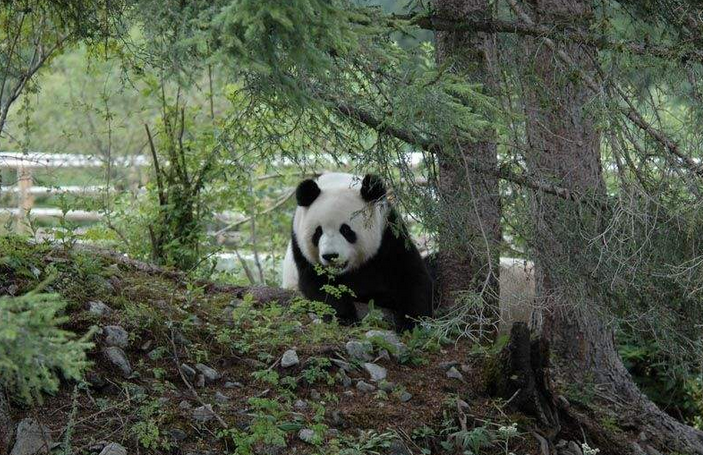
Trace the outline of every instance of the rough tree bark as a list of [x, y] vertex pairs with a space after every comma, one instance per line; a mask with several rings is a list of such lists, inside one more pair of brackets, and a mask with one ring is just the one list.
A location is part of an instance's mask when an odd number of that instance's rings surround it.
[[[613, 332], [598, 310], [598, 303], [583, 275], [570, 272], [593, 270], [593, 263], [589, 261], [589, 241], [594, 238], [603, 222], [596, 214], [578, 210], [577, 204], [570, 204], [547, 194], [536, 192], [533, 197], [534, 227], [533, 244], [538, 271], [538, 293], [548, 310], [544, 317], [543, 336], [549, 341], [555, 363], [555, 375], [566, 384], [579, 384], [583, 387], [598, 387], [599, 394], [609, 396], [610, 400], [602, 405], [615, 408], [621, 424], [626, 423], [638, 440], [618, 441], [618, 448], [604, 447], [600, 452], [643, 453], [647, 446], [690, 454], [703, 454], [703, 433], [682, 424], [660, 410], [638, 390], [616, 351]], [[561, 66], [551, 49], [536, 39], [526, 41], [524, 54], [532, 72], [524, 98], [529, 151], [526, 158], [529, 167], [536, 177], [596, 198], [605, 196], [605, 186], [600, 159], [600, 135], [588, 107], [594, 96], [579, 77], [570, 77], [568, 68]], [[535, 23], [542, 24], [569, 23], [587, 30], [592, 16], [591, 2], [586, 0], [531, 0], [532, 14]], [[595, 74], [592, 57], [597, 51], [584, 45], [561, 44], [562, 48], [586, 74]]]
[[[496, 176], [479, 173], [467, 163], [478, 162], [490, 168], [497, 168], [497, 155], [493, 131], [486, 131], [484, 139], [473, 143], [460, 142], [455, 148], [442, 150], [438, 153], [440, 198], [442, 202], [440, 227], [439, 278], [440, 306], [449, 307], [453, 305], [458, 294], [466, 290], [482, 292], [489, 305], [488, 317], [492, 321], [497, 320], [499, 257], [499, 246], [501, 242], [499, 180]], [[465, 75], [469, 82], [482, 82], [488, 91], [492, 85], [491, 66], [494, 62], [493, 34], [448, 31], [436, 33], [436, 49], [437, 59], [440, 64], [449, 64], [454, 72]], [[475, 17], [479, 15], [489, 16], [488, 0], [434, 0], [437, 16], [451, 18]]]

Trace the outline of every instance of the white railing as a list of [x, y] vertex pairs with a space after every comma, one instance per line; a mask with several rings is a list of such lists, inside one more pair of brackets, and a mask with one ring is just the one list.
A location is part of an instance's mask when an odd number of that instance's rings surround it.
[[[8, 193], [16, 195], [17, 203], [16, 207], [0, 207], [0, 214], [18, 217], [17, 229], [21, 230], [25, 227], [23, 222], [31, 212], [32, 217], [43, 219], [61, 217], [72, 220], [85, 221], [95, 221], [101, 219], [101, 213], [82, 210], [70, 210], [64, 213], [60, 208], [33, 208], [35, 196], [47, 194], [51, 195], [60, 194], [97, 194], [107, 188], [98, 186], [71, 186], [55, 187], [33, 186], [33, 170], [42, 169], [81, 168], [92, 168], [105, 166], [105, 161], [96, 156], [59, 153], [54, 154], [42, 153], [30, 153], [4, 152], [0, 151], [0, 168], [17, 169], [17, 180], [15, 185], [0, 188], [0, 194]], [[119, 166], [142, 167], [151, 163], [147, 157], [139, 155], [131, 157], [114, 157], [111, 164]]]

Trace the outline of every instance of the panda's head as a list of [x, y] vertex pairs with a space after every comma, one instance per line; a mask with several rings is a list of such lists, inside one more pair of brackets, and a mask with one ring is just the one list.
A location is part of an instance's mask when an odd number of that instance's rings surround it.
[[308, 262], [330, 268], [334, 272], [340, 274], [356, 269], [374, 256], [380, 248], [387, 221], [386, 189], [381, 179], [377, 176], [369, 174], [362, 178], [348, 174], [335, 173], [321, 175], [317, 180], [306, 180], [300, 183], [296, 190], [297, 208], [294, 218], [293, 229], [298, 246]]

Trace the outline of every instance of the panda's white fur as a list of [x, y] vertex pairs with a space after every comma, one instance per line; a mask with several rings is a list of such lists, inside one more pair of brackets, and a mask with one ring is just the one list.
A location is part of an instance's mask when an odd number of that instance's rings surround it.
[[[321, 264], [325, 266], [336, 266], [337, 273], [343, 273], [358, 268], [378, 251], [387, 223], [387, 205], [383, 202], [371, 204], [363, 200], [360, 194], [361, 179], [354, 175], [343, 173], [329, 173], [321, 175], [316, 181], [321, 193], [310, 207], [297, 206], [293, 221], [293, 230], [302, 253], [311, 264]], [[292, 246], [289, 242], [283, 265], [282, 276], [282, 287], [289, 289], [296, 289], [298, 285], [298, 273], [293, 257]], [[344, 220], [356, 234], [356, 243], [350, 244], [339, 231], [340, 220]], [[317, 246], [312, 242], [313, 235], [318, 226], [322, 227], [322, 235]], [[339, 256], [333, 261], [326, 260], [323, 255], [333, 252]]]

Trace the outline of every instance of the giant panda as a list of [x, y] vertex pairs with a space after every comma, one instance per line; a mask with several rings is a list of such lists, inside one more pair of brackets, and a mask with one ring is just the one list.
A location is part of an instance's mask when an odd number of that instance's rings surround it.
[[[334, 308], [339, 318], [345, 321], [353, 321], [358, 319], [354, 303], [373, 301], [376, 306], [393, 311], [397, 330], [410, 329], [418, 318], [432, 315], [433, 286], [431, 278], [421, 257], [400, 217], [387, 199], [385, 185], [378, 176], [369, 174], [361, 178], [347, 173], [326, 173], [315, 180], [309, 179], [301, 182], [295, 191], [297, 206], [293, 219], [291, 239], [284, 259], [282, 273], [282, 287], [299, 290], [308, 299], [326, 302]], [[355, 294], [334, 295], [322, 289], [327, 284], [334, 286], [344, 285]]]

